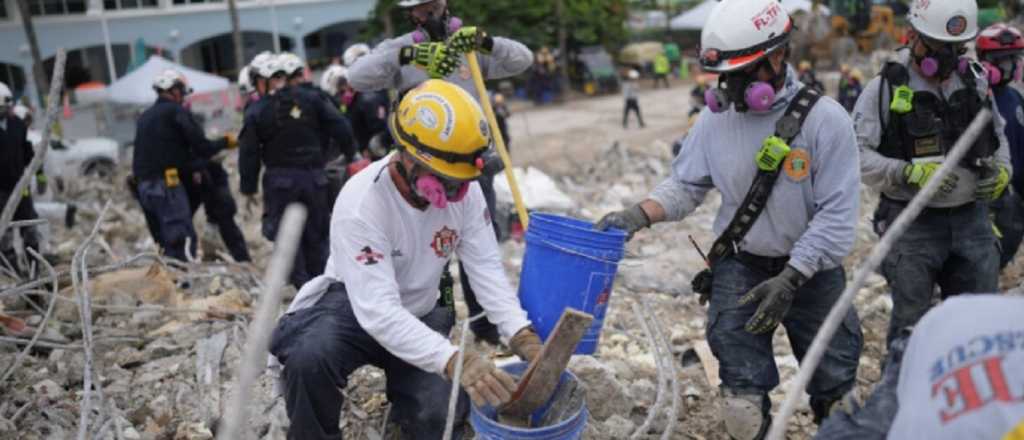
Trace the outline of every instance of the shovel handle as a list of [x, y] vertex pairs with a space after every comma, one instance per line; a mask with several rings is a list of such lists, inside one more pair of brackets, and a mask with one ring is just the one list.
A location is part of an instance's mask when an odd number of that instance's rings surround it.
[[477, 92], [499, 154], [505, 166], [505, 174], [509, 185], [519, 218], [524, 230], [528, 229], [529, 218], [515, 177], [510, 157], [501, 132], [498, 126], [487, 90], [483, 78], [476, 51], [470, 51], [466, 55]]

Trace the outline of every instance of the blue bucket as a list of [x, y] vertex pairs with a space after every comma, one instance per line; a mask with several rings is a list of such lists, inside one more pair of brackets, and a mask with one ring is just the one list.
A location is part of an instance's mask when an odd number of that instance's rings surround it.
[[532, 213], [526, 237], [526, 247], [520, 279], [519, 298], [531, 321], [541, 337], [547, 339], [565, 309], [569, 307], [594, 315], [594, 321], [577, 346], [575, 354], [593, 354], [597, 346], [619, 261], [623, 258], [626, 234], [621, 230], [598, 231], [588, 222], [550, 214]]
[[[563, 420], [550, 426], [534, 428], [520, 428], [502, 424], [497, 421], [496, 409], [488, 405], [480, 407], [471, 403], [470, 423], [476, 433], [476, 438], [488, 440], [572, 440], [579, 439], [586, 427], [589, 415], [584, 398], [580, 403], [580, 407], [569, 411], [570, 415]], [[528, 366], [524, 361], [507, 365], [501, 368], [514, 376], [521, 376]], [[558, 387], [562, 387], [569, 383], [576, 382], [578, 387], [583, 387], [579, 383], [578, 378], [569, 371], [564, 371], [561, 376]], [[552, 402], [550, 400], [530, 417], [534, 422], [541, 420], [548, 410]], [[559, 395], [557, 389], [553, 396]]]

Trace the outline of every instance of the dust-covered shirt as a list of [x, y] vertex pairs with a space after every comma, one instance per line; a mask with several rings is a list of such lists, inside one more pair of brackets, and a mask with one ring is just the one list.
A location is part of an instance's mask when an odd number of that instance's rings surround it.
[[[893, 200], [910, 201], [917, 193], [919, 188], [907, 183], [903, 171], [908, 161], [884, 156], [877, 151], [883, 134], [882, 123], [888, 124], [890, 119], [889, 105], [883, 105], [880, 112], [879, 99], [884, 103], [890, 102], [891, 94], [887, 87], [879, 92], [882, 85], [881, 77], [875, 77], [866, 86], [857, 101], [853, 113], [858, 145], [861, 149], [861, 169], [864, 181]], [[954, 207], [975, 201], [978, 174], [958, 164], [952, 171], [958, 178], [956, 188], [950, 193], [937, 192], [928, 203], [928, 207]], [[966, 87], [957, 74], [937, 85], [922, 77], [910, 64], [910, 51], [902, 50], [897, 53], [899, 62], [908, 66], [910, 80], [908, 86], [915, 91], [927, 91], [946, 98]], [[1005, 123], [994, 101], [992, 105], [994, 131], [1000, 143], [994, 157], [1012, 172], [1004, 127]], [[983, 95], [989, 92], [985, 77], [976, 76], [976, 84], [979, 92]]]
[[[860, 176], [857, 168], [858, 151], [851, 121], [846, 111], [833, 99], [822, 96], [807, 116], [799, 134], [790, 142], [791, 152], [787, 157], [765, 209], [738, 246], [740, 250], [767, 257], [790, 256], [789, 264], [808, 277], [821, 270], [838, 267], [853, 247], [859, 207]], [[716, 114], [705, 108], [684, 140], [679, 154], [673, 163], [671, 176], [653, 191], [651, 198], [664, 207], [669, 221], [680, 220], [696, 209], [711, 188], [717, 188], [722, 196], [722, 203], [714, 223], [715, 234], [721, 234], [734, 216], [750, 188], [757, 172], [755, 157], [765, 138], [775, 133], [776, 121], [784, 115], [787, 106], [803, 86], [798, 80], [794, 69], [787, 67], [787, 81], [769, 112], [737, 112], [732, 109]]]
[[[411, 65], [399, 65], [399, 53], [402, 47], [414, 45], [413, 33], [381, 42], [372, 52], [358, 59], [348, 70], [348, 81], [355, 90], [363, 92], [394, 88], [401, 92], [408, 90], [427, 80], [428, 76], [424, 70]], [[527, 70], [533, 62], [533, 53], [525, 45], [510, 39], [493, 36], [494, 44], [490, 54], [479, 54], [478, 58], [482, 74], [485, 79], [498, 79], [517, 75]], [[479, 100], [465, 56], [461, 54], [462, 60], [461, 67], [444, 79], [463, 88]]]
[[443, 270], [454, 254], [458, 256], [473, 283], [478, 300], [506, 340], [530, 324], [504, 271], [498, 246], [484, 198], [478, 183], [474, 182], [464, 200], [441, 209], [431, 206], [422, 211], [411, 205], [400, 192], [388, 168], [392, 155], [374, 163], [347, 182], [334, 205], [330, 231], [330, 255], [323, 275], [305, 285], [292, 304], [310, 303], [306, 286], [315, 286], [320, 296], [330, 280], [345, 282], [352, 308], [360, 326], [387, 350], [399, 358], [428, 372], [442, 373], [450, 357], [457, 349], [445, 337], [430, 329], [418, 319], [433, 310], [439, 298], [438, 288]]
[[964, 439], [1004, 439], [1014, 428], [1024, 433], [1024, 318], [1024, 298], [995, 295], [966, 295], [949, 298], [926, 314], [915, 327], [903, 357], [897, 390], [899, 408], [887, 439], [959, 440]]

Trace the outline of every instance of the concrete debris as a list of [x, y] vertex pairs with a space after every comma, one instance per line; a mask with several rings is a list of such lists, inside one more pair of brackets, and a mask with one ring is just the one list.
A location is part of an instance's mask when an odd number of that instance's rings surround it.
[[[77, 437], [85, 360], [78, 306], [68, 273], [71, 257], [88, 233], [105, 201], [112, 203], [86, 261], [93, 314], [94, 382], [102, 387], [107, 408], [93, 404], [89, 426], [112, 419], [107, 438], [140, 439], [212, 439], [229, 398], [261, 276], [273, 246], [261, 236], [259, 213], [239, 212], [237, 216], [255, 263], [237, 265], [217, 256], [227, 253], [212, 227], [205, 224], [205, 215], [194, 216], [201, 237], [197, 263], [184, 264], [160, 259], [137, 203], [122, 186], [123, 175], [108, 181], [85, 179], [67, 181], [61, 196], [78, 206], [78, 226], [50, 225], [50, 249], [55, 257], [60, 293], [53, 318], [41, 319], [49, 298], [46, 284], [27, 287], [24, 295], [4, 295], [9, 289], [26, 284], [0, 272], [0, 370], [6, 369], [38, 327], [43, 329], [37, 345], [1, 387], [0, 438], [48, 439]], [[642, 439], [661, 438], [670, 417], [679, 422], [668, 438], [721, 439], [724, 426], [716, 408], [721, 404], [717, 363], [706, 341], [707, 311], [690, 292], [690, 278], [705, 266], [688, 239], [690, 235], [706, 252], [716, 236], [712, 229], [721, 197], [711, 190], [702, 206], [681, 222], [663, 224], [638, 232], [627, 248], [607, 310], [602, 338], [595, 356], [574, 356], [569, 365], [585, 389], [590, 418], [583, 439], [629, 439], [653, 406], [659, 383], [654, 354], [631, 310], [634, 303], [646, 298], [669, 341], [682, 399], [678, 414], [659, 414]], [[679, 137], [686, 114], [689, 88], [665, 91], [667, 98], [644, 100], [644, 113], [652, 115], [647, 128], [625, 132], [606, 122], [609, 112], [621, 112], [621, 97], [608, 101], [600, 98], [520, 113], [510, 120], [515, 153], [524, 197], [531, 207], [593, 221], [605, 214], [643, 200], [671, 171], [672, 156], [667, 142]], [[390, 438], [397, 431], [385, 423], [389, 409], [382, 370], [365, 366], [348, 378], [342, 422], [346, 438]], [[879, 376], [891, 303], [883, 277], [875, 274], [855, 300], [866, 342], [858, 373], [858, 392], [866, 396]], [[264, 374], [255, 387], [243, 439], [285, 440], [289, 422], [274, 379]], [[856, 245], [845, 265], [850, 273], [877, 240], [869, 221], [879, 195], [865, 188]], [[798, 365], [782, 329], [778, 331], [773, 347], [783, 385], [791, 382]], [[510, 279], [516, 284], [526, 245], [511, 239], [502, 244], [503, 261]], [[803, 406], [787, 438], [808, 439], [816, 432], [808, 410]], [[1001, 286], [1020, 289], [1024, 271], [1024, 259], [1018, 259], [1002, 273]], [[230, 154], [224, 164], [232, 184], [238, 181], [236, 158]], [[499, 197], [511, 203], [504, 176], [496, 177]], [[456, 310], [462, 320], [468, 310], [457, 292]], [[478, 343], [473, 349], [490, 354], [496, 348]], [[770, 395], [776, 403], [782, 396], [782, 387]], [[526, 118], [533, 118], [530, 134], [525, 129]]]

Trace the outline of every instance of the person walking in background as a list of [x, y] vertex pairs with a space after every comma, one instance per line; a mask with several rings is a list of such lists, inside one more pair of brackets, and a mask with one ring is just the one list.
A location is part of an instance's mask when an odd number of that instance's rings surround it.
[[638, 86], [639, 73], [635, 70], [630, 70], [627, 76], [627, 80], [623, 82], [622, 89], [625, 100], [622, 123], [623, 128], [628, 128], [628, 119], [630, 112], [635, 112], [641, 128], [645, 127], [642, 117], [636, 93]]

